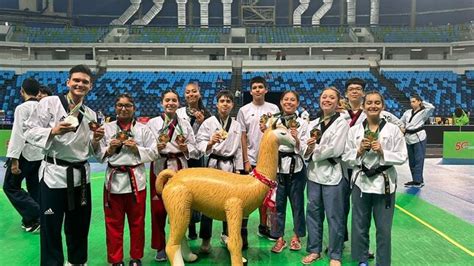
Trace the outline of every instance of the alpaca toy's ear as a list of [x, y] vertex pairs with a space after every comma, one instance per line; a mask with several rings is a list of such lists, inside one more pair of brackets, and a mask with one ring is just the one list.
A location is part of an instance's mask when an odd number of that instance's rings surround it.
[[273, 118], [270, 119], [271, 126], [272, 130], [276, 129], [277, 125], [278, 118], [273, 117]]

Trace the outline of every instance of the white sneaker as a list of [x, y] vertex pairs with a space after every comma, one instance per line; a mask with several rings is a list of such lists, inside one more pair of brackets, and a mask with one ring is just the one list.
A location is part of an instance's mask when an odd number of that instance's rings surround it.
[[221, 244], [225, 246], [227, 246], [228, 242], [228, 236], [224, 234], [221, 234], [220, 238], [221, 240]]

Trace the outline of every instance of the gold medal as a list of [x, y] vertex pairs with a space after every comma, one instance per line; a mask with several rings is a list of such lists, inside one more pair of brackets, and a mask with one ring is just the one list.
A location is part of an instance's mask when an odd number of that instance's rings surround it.
[[376, 141], [378, 138], [378, 134], [377, 132], [373, 132], [369, 130], [366, 130], [364, 133], [364, 138], [368, 139], [371, 142]]
[[226, 130], [222, 129], [217, 132], [220, 134], [222, 140], [226, 140], [228, 136], [228, 132]]
[[288, 121], [288, 127], [291, 129], [297, 129], [299, 126], [299, 124], [296, 119], [292, 119]]
[[116, 139], [120, 140], [121, 142], [125, 141], [129, 139], [129, 137], [127, 133], [123, 131], [119, 132], [118, 132], [116, 136]]
[[95, 121], [92, 121], [88, 123], [89, 127], [91, 131], [96, 131], [99, 127], [100, 129], [101, 125]]
[[186, 141], [186, 137], [184, 135], [180, 134], [176, 136], [175, 140], [177, 144], [184, 144]]
[[159, 136], [158, 139], [159, 142], [162, 143], [166, 143], [170, 141], [170, 138], [167, 133], [162, 132]]
[[315, 138], [317, 141], [321, 136], [321, 131], [318, 129], [317, 128], [313, 128], [310, 132], [310, 134], [311, 138]]

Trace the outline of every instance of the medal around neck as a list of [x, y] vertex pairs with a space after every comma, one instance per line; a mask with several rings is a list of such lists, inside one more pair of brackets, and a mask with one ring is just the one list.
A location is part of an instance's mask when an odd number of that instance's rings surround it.
[[75, 127], [79, 126], [79, 121], [77, 117], [72, 115], [68, 115], [63, 121], [64, 122], [69, 123], [71, 127]]
[[175, 140], [177, 144], [184, 144], [186, 141], [186, 137], [182, 134], [180, 134], [176, 136]]
[[218, 132], [222, 140], [226, 140], [228, 136], [228, 132], [223, 128], [218, 131]]
[[128, 132], [125, 131], [121, 131], [116, 134], [116, 139], [121, 140], [119, 141], [123, 142], [127, 140], [131, 137], [128, 133]]
[[[375, 141], [377, 141], [378, 137], [378, 131], [374, 132], [370, 131], [372, 130], [366, 129], [364, 132], [364, 138], [368, 139], [370, 142], [371, 143]], [[365, 149], [368, 151], [371, 149], [369, 148], [370, 149]]]
[[158, 142], [161, 143], [167, 143], [171, 140], [170, 139], [169, 135], [165, 132], [161, 132], [158, 138]]
[[88, 123], [89, 127], [89, 128], [91, 131], [95, 131], [102, 126], [102, 125], [95, 121], [92, 121]]
[[297, 120], [292, 118], [292, 120], [291, 118], [288, 122], [288, 128], [292, 129], [296, 129], [300, 126]]
[[376, 141], [378, 138], [378, 132], [373, 132], [370, 130], [365, 130], [364, 134], [364, 138], [366, 138], [371, 142]]
[[312, 138], [316, 138], [314, 139], [319, 140], [321, 136], [321, 130], [315, 127], [316, 128], [313, 128], [310, 132], [311, 139]]

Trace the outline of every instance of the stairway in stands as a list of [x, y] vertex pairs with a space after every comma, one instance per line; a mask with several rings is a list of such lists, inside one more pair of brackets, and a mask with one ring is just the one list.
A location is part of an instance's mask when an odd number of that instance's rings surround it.
[[381, 74], [380, 73], [380, 69], [377, 67], [372, 67], [371, 66], [370, 71], [377, 79], [379, 83], [380, 84], [386, 87], [390, 95], [391, 96], [398, 101], [403, 108], [403, 110], [399, 110], [403, 113], [406, 110], [411, 108], [409, 99], [407, 99], [405, 95], [401, 92], [397, 88], [394, 83], [386, 78]]
[[[380, 84], [386, 87], [391, 97], [397, 100], [403, 108], [402, 113], [406, 110], [411, 108], [409, 100], [406, 96], [397, 89], [393, 82], [384, 77], [380, 72], [380, 69], [376, 67], [371, 67], [370, 72], [376, 77]], [[442, 145], [432, 144], [428, 144], [426, 151], [426, 158], [442, 158]]]
[[243, 99], [242, 77], [242, 67], [233, 67], [232, 70], [232, 78], [230, 91], [235, 95], [236, 90], [240, 90], [241, 93], [239, 98], [234, 98], [234, 108], [231, 114], [232, 117], [236, 117], [239, 109], [242, 107]]

